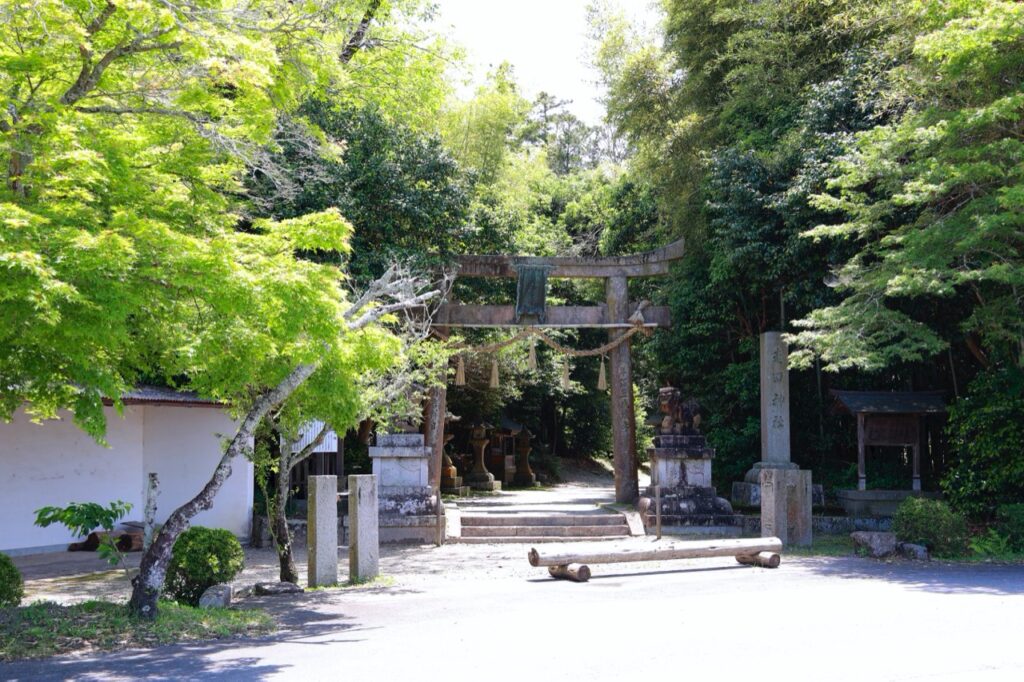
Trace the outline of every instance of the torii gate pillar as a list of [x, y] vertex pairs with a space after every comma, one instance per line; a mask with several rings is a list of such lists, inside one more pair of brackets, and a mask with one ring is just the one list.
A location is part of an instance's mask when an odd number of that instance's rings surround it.
[[[636, 433], [630, 339], [609, 351], [613, 457], [616, 503], [634, 503], [639, 495], [637, 471], [638, 467], [635, 438]], [[606, 278], [606, 292], [608, 315], [611, 322], [625, 323], [629, 314], [628, 281], [624, 275]], [[617, 329], [609, 332], [610, 340], [615, 340], [627, 332]]]

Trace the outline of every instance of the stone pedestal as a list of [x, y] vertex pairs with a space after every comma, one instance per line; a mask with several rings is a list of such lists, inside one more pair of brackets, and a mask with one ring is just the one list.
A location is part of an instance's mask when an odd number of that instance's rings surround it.
[[441, 482], [441, 492], [446, 495], [467, 496], [469, 488], [463, 484], [463, 477], [458, 474], [457, 468], [447, 453], [443, 453], [443, 458]]
[[373, 465], [373, 472], [378, 478], [378, 495], [381, 514], [403, 516], [434, 514], [434, 495], [429, 483], [428, 471], [431, 448], [424, 445], [424, 435], [416, 433], [378, 434], [376, 446], [368, 448]]
[[348, 477], [349, 493], [349, 581], [354, 582], [370, 580], [379, 576], [379, 540], [377, 478], [373, 475], [352, 475]]
[[514, 479], [514, 483], [518, 486], [530, 487], [536, 485], [536, 477], [530, 466], [529, 459], [529, 455], [532, 450], [530, 443], [532, 435], [525, 427], [520, 433], [516, 440], [516, 469]]
[[[662, 412], [666, 414], [659, 435], [655, 436], [655, 447], [648, 450], [651, 463], [652, 481], [646, 495], [654, 500], [660, 487], [662, 526], [687, 528], [687, 532], [705, 531], [728, 534], [736, 524], [736, 518], [728, 501], [718, 496], [712, 484], [712, 462], [715, 452], [697, 430], [700, 420], [700, 407], [692, 402], [683, 404], [678, 390], [670, 387], [661, 389], [659, 399]], [[648, 518], [657, 510], [653, 505], [648, 508]]]
[[486, 436], [486, 427], [478, 426], [473, 428], [472, 437], [470, 442], [474, 450], [474, 465], [472, 470], [463, 477], [466, 484], [475, 490], [490, 491], [501, 490], [501, 482], [495, 480], [495, 476], [487, 470], [484, 459], [486, 447], [490, 443], [490, 439]]
[[338, 495], [337, 476], [308, 476], [307, 519], [308, 565], [307, 570], [308, 586], [313, 587], [337, 585], [338, 581], [338, 520], [337, 507]]
[[761, 537], [779, 537], [785, 545], [809, 546], [812, 541], [811, 493], [812, 479], [810, 471], [779, 469], [763, 469], [761, 473]]

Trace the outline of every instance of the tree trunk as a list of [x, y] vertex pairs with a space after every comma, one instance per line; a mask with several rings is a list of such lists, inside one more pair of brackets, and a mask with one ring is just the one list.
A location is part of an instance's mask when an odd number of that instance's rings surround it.
[[284, 443], [282, 445], [279, 462], [277, 493], [275, 498], [273, 523], [274, 531], [274, 538], [280, 566], [279, 579], [284, 582], [298, 583], [299, 576], [294, 559], [291, 534], [287, 523], [286, 510], [290, 489], [290, 454]]
[[138, 575], [133, 580], [133, 589], [128, 608], [133, 614], [146, 619], [155, 619], [158, 611], [158, 600], [163, 587], [174, 544], [181, 533], [188, 529], [191, 519], [201, 511], [212, 508], [214, 497], [232, 472], [232, 460], [251, 448], [251, 442], [258, 424], [271, 409], [285, 400], [316, 370], [316, 364], [306, 364], [295, 368], [281, 383], [258, 399], [243, 420], [208, 482], [197, 495], [171, 513], [161, 530], [142, 558]]

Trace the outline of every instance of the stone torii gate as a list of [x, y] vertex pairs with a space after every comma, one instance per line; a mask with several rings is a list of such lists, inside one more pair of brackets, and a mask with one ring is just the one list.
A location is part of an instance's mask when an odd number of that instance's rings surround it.
[[[455, 257], [456, 277], [492, 277], [519, 278], [521, 294], [523, 290], [523, 271], [542, 270], [549, 278], [596, 278], [605, 280], [606, 303], [593, 306], [546, 306], [532, 315], [526, 315], [514, 305], [476, 305], [447, 302], [441, 306], [432, 324], [444, 336], [450, 328], [465, 327], [509, 328], [525, 327], [564, 328], [600, 328], [608, 330], [610, 340], [614, 341], [639, 324], [650, 328], [669, 327], [670, 312], [668, 307], [648, 306], [628, 300], [628, 278], [660, 276], [668, 274], [671, 263], [680, 259], [684, 252], [684, 241], [680, 240], [659, 249], [631, 256], [594, 258], [562, 257], [532, 257], [497, 255], [464, 255]], [[639, 497], [630, 341], [628, 339], [609, 352], [610, 367], [611, 411], [616, 497], [617, 502], [632, 503]], [[427, 443], [434, 447], [430, 475], [433, 486], [440, 486], [440, 455], [444, 441], [444, 416], [446, 408], [446, 390], [434, 389], [425, 414]]]

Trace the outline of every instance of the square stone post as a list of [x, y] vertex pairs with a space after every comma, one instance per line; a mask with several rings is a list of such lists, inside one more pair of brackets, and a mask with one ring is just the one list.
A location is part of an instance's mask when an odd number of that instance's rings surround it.
[[777, 537], [786, 545], [809, 546], [812, 542], [812, 478], [811, 471], [787, 469], [761, 469], [760, 474], [761, 500], [761, 537]]
[[350, 475], [349, 480], [349, 582], [356, 582], [374, 579], [379, 575], [379, 543], [377, 479], [375, 475]]
[[[620, 503], [634, 503], [639, 496], [638, 465], [635, 440], [635, 421], [630, 342], [628, 340], [609, 351], [610, 373], [613, 461], [615, 480], [615, 500]], [[626, 275], [606, 278], [606, 296], [609, 322], [625, 323], [629, 314], [628, 291], [628, 281]], [[608, 337], [613, 341], [625, 334], [626, 330], [611, 330]]]
[[338, 525], [337, 504], [338, 496], [337, 477], [332, 475], [308, 476], [307, 522], [308, 552], [307, 573], [308, 585], [312, 587], [336, 585], [338, 581]]

